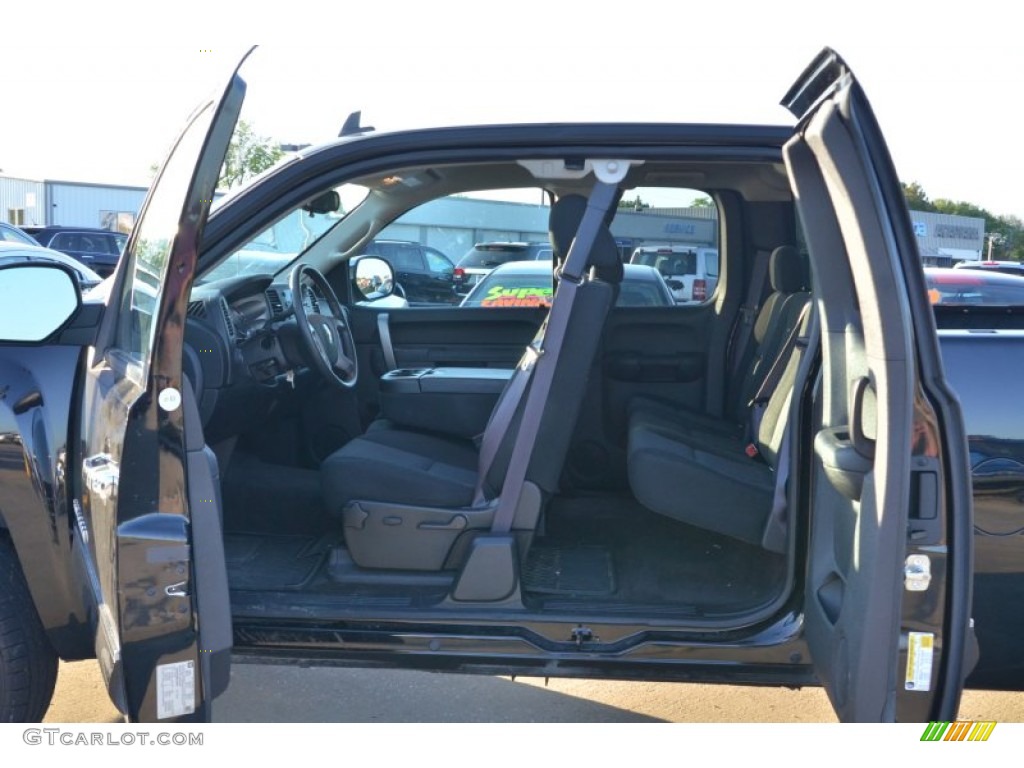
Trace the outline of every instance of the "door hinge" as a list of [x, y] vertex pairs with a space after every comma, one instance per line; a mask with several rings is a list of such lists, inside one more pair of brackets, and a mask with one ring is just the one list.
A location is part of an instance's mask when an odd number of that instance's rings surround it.
[[906, 590], [915, 592], [926, 591], [930, 585], [931, 577], [930, 558], [926, 555], [911, 555], [906, 558], [904, 572]]
[[570, 640], [576, 644], [577, 648], [581, 648], [584, 643], [592, 642], [595, 639], [593, 631], [589, 628], [581, 625], [576, 627], [571, 631]]

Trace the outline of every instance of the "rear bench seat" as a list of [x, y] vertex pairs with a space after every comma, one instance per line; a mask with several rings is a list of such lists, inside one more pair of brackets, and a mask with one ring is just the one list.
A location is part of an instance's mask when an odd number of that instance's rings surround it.
[[770, 258], [769, 275], [772, 291], [762, 304], [753, 327], [751, 344], [739, 366], [742, 378], [726, 408], [725, 416], [715, 416], [649, 397], [636, 397], [629, 402], [628, 411], [630, 428], [640, 424], [665, 428], [677, 425], [684, 433], [694, 428], [732, 436], [745, 434], [747, 428], [749, 403], [760, 388], [768, 371], [809, 299], [807, 264], [793, 246], [780, 246], [773, 251]]
[[[760, 546], [764, 545], [765, 529], [772, 506], [775, 473], [791, 395], [801, 356], [790, 353], [786, 346], [796, 324], [802, 324], [797, 335], [804, 336], [809, 321], [806, 271], [799, 253], [786, 245], [773, 251], [770, 272], [773, 291], [759, 312], [754, 330], [754, 339], [736, 401], [727, 417], [715, 417], [645, 398], [631, 402], [627, 456], [629, 481], [635, 497], [652, 511]], [[752, 402], [777, 359], [784, 353], [777, 384], [755, 424]]]

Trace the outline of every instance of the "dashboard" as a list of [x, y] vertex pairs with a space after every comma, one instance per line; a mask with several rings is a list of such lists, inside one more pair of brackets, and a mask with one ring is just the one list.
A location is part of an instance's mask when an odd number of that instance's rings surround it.
[[[257, 275], [233, 278], [194, 287], [188, 307], [185, 337], [184, 369], [198, 395], [200, 415], [206, 431], [212, 432], [212, 441], [243, 431], [261, 411], [270, 412], [276, 400], [290, 392], [295, 373], [306, 366], [306, 356], [293, 319], [294, 295], [287, 283], [277, 282], [270, 276]], [[310, 286], [303, 289], [303, 305], [308, 313], [318, 314], [328, 310], [327, 300]]]

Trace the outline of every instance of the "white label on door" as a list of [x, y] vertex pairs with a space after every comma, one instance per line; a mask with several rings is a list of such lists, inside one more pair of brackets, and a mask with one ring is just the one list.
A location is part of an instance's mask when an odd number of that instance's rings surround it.
[[904, 689], [918, 691], [929, 691], [930, 687], [933, 663], [934, 645], [934, 633], [910, 632], [908, 638], [908, 655]]
[[176, 388], [169, 387], [160, 391], [158, 398], [158, 403], [161, 408], [166, 411], [175, 411], [181, 404], [181, 394]]
[[157, 665], [157, 718], [161, 720], [195, 713], [195, 664], [191, 661]]

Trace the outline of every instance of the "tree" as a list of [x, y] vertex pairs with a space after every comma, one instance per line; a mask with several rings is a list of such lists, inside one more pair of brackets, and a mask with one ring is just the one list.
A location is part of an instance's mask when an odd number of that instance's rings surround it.
[[250, 178], [275, 165], [284, 153], [279, 146], [268, 137], [258, 136], [249, 122], [240, 120], [232, 137], [219, 180], [218, 187], [229, 189], [241, 185]]
[[918, 182], [913, 182], [909, 185], [901, 182], [903, 193], [909, 209], [919, 211], [935, 211], [935, 207], [929, 199], [923, 187]]
[[651, 206], [647, 203], [643, 202], [638, 194], [635, 198], [631, 199], [624, 198], [620, 199], [617, 207], [620, 209], [636, 211], [646, 210]]
[[713, 201], [708, 196], [701, 196], [696, 198], [690, 203], [690, 207], [699, 208], [709, 208], [714, 207]]

